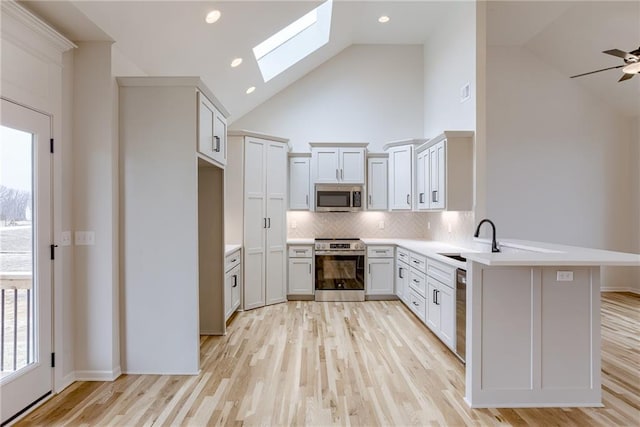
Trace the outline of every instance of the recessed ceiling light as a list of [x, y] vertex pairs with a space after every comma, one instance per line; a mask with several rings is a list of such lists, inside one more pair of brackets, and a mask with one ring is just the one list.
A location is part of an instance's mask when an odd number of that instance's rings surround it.
[[231, 63], [231, 67], [233, 67], [234, 68], [240, 66], [243, 61], [243, 59], [241, 58], [234, 58]]
[[221, 12], [218, 10], [213, 10], [207, 14], [206, 17], [205, 21], [210, 24], [217, 22], [220, 18], [221, 16]]
[[246, 94], [250, 94], [254, 92], [256, 88], [253, 86], [251, 87], [250, 87], [246, 90]]
[[378, 22], [382, 23], [386, 23], [389, 22], [390, 19], [389, 16], [383, 15], [378, 18]]

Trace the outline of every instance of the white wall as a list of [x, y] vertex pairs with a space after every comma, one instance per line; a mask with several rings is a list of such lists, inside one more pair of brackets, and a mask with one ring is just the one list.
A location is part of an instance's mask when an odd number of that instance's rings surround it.
[[117, 103], [111, 69], [111, 42], [81, 42], [74, 54], [73, 121], [73, 138], [74, 226], [76, 231], [95, 231], [95, 246], [75, 246], [74, 250], [76, 301], [75, 367], [77, 379], [111, 380], [120, 374], [118, 290], [119, 286], [118, 255], [118, 137], [115, 110]]
[[[476, 8], [475, 2], [467, 1], [463, 2], [452, 2], [446, 17], [424, 43], [424, 136], [431, 139], [446, 130], [475, 130], [476, 124]], [[466, 82], [470, 83], [471, 98], [465, 102], [460, 103], [460, 90]]]
[[369, 151], [381, 151], [384, 143], [398, 139], [419, 137], [423, 135], [423, 68], [422, 47], [417, 45], [353, 45], [331, 59], [231, 124], [230, 128], [253, 130], [290, 139], [294, 152], [309, 152], [308, 142], [370, 142]]
[[[634, 186], [629, 178], [640, 165], [634, 153], [631, 120], [620, 116], [586, 92], [578, 84], [544, 63], [522, 48], [489, 46], [487, 57], [487, 213], [497, 224], [499, 235], [511, 237], [630, 252], [637, 251], [637, 241], [632, 233], [637, 225], [637, 203], [632, 200], [638, 191], [637, 178]], [[632, 287], [632, 275], [626, 269], [613, 269], [603, 274], [603, 287]]]

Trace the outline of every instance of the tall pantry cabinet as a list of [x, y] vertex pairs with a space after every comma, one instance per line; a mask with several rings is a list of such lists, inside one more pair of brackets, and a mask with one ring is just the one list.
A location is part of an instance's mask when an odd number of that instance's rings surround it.
[[227, 243], [243, 243], [244, 292], [244, 310], [286, 301], [286, 231], [288, 140], [247, 131], [228, 131], [228, 152], [225, 182], [225, 230]]
[[218, 123], [223, 124], [227, 113], [198, 77], [126, 77], [116, 79], [119, 85], [120, 251], [122, 359], [123, 372], [141, 374], [195, 374], [199, 372], [200, 334], [225, 334], [224, 301], [224, 158], [201, 150], [200, 140], [214, 141], [214, 146], [224, 153], [225, 129], [215, 129], [212, 120], [207, 127], [201, 119], [203, 103], [216, 112]]

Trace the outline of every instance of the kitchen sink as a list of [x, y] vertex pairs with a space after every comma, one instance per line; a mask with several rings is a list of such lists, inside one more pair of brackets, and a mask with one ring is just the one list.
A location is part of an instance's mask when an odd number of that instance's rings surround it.
[[455, 254], [439, 253], [439, 255], [445, 256], [453, 259], [458, 261], [465, 262], [467, 261], [467, 259], [459, 254]]

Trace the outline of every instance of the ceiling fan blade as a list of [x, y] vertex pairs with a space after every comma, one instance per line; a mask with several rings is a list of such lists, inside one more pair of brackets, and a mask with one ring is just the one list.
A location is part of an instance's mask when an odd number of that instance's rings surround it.
[[592, 74], [608, 70], [620, 68], [624, 67], [626, 65], [618, 65], [620, 66], [616, 66], [598, 70], [581, 74], [572, 76], [569, 78], [574, 78]]
[[611, 55], [625, 59], [627, 58], [628, 53], [620, 50], [618, 49], [611, 49], [613, 50], [608, 50], [601, 52], [603, 53]]
[[636, 74], [630, 74], [624, 73], [622, 77], [617, 81], [620, 82], [633, 78], [632, 77]]

